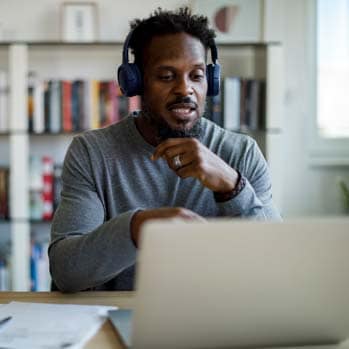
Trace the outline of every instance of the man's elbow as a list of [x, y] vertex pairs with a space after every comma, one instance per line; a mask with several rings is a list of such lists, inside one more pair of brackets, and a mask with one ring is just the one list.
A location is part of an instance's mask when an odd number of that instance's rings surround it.
[[59, 258], [58, 259], [55, 255], [54, 249], [51, 248], [49, 252], [49, 260], [50, 272], [52, 280], [51, 289], [59, 291], [66, 293], [72, 293], [81, 291], [82, 289], [81, 285], [77, 276], [75, 272], [72, 272], [72, 268]]

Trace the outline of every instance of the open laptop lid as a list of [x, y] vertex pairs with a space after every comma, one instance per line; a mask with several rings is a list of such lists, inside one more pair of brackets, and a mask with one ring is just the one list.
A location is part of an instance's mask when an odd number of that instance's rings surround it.
[[349, 220], [318, 220], [276, 223], [269, 223], [217, 220], [206, 223], [152, 222], [144, 228], [138, 266], [137, 287], [133, 344], [135, 348], [221, 348], [287, 346], [334, 343], [349, 337]]

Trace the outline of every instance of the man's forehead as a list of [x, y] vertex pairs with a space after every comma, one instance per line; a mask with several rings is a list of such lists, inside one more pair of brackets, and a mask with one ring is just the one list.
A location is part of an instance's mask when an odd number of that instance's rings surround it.
[[191, 61], [195, 64], [200, 64], [205, 61], [206, 55], [206, 50], [200, 40], [186, 33], [179, 33], [177, 34], [168, 34], [154, 37], [146, 48], [145, 47], [144, 58], [145, 62], [149, 61], [156, 62], [163, 62], [162, 65], [166, 62], [170, 63], [180, 59], [183, 59]]

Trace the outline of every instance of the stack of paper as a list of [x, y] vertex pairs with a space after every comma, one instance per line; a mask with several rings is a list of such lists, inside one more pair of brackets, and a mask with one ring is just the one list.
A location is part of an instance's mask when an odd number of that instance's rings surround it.
[[0, 320], [10, 316], [12, 318], [0, 327], [0, 347], [22, 349], [34, 348], [38, 349], [57, 348], [67, 348], [72, 349], [81, 348], [99, 329], [106, 319], [108, 310], [113, 309], [117, 307], [61, 304], [28, 303], [20, 302], [11, 302], [0, 307]]

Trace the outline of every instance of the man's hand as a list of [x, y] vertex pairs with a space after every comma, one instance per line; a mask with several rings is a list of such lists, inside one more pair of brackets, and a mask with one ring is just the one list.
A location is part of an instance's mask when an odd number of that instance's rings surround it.
[[176, 218], [186, 220], [194, 220], [205, 221], [205, 219], [199, 215], [192, 211], [184, 208], [178, 207], [170, 208], [172, 207], [166, 207], [162, 208], [149, 210], [139, 211], [134, 214], [131, 221], [131, 235], [132, 239], [137, 247], [139, 243], [141, 226], [148, 220], [161, 219], [165, 219]]
[[[158, 145], [152, 157], [152, 160], [157, 160], [161, 157], [167, 161], [169, 167], [181, 178], [193, 177], [198, 179], [204, 186], [215, 192], [219, 192], [224, 193], [232, 191], [236, 186], [238, 179], [238, 173], [227, 164], [220, 158], [212, 152], [195, 138], [173, 138], [165, 141]], [[179, 156], [180, 166], [177, 168], [176, 160]]]

